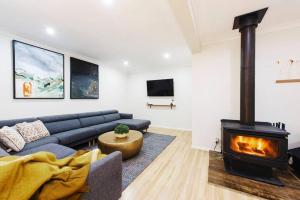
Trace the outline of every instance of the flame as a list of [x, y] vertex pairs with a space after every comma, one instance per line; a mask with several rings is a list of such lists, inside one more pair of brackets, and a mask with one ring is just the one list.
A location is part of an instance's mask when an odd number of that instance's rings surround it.
[[236, 135], [238, 136], [232, 136], [231, 138], [231, 142], [230, 147], [233, 151], [246, 154], [258, 156], [263, 157], [274, 158], [278, 157], [278, 142], [270, 139], [254, 137], [244, 136]]

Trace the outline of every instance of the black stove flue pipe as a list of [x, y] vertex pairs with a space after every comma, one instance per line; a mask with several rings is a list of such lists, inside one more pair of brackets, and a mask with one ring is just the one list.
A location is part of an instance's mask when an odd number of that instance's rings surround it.
[[241, 75], [240, 82], [240, 123], [248, 125], [255, 125], [255, 41], [256, 29], [257, 25], [261, 22], [268, 8], [265, 8], [260, 10], [249, 13], [239, 16], [235, 17], [233, 29], [239, 29], [241, 36], [241, 72], [240, 77]]

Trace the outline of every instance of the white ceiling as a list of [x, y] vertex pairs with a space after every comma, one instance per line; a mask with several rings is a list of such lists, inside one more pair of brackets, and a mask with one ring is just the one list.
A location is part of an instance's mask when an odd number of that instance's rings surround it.
[[[123, 65], [123, 60], [128, 60], [131, 67], [146, 67], [150, 68], [167, 66], [190, 65], [191, 59], [191, 53], [179, 28], [167, 0], [0, 0], [0, 30], [14, 34], [46, 45], [76, 53], [99, 60], [105, 63], [111, 63], [115, 65]], [[50, 36], [45, 33], [46, 26], [53, 27], [56, 31], [55, 36]], [[172, 57], [168, 60], [163, 58], [164, 52], [169, 52]], [[112, 6], [104, 3], [108, 1], [113, 1]]]
[[[266, 7], [269, 9], [262, 23], [258, 28], [258, 32], [271, 31], [286, 27], [300, 26], [300, 0], [25, 0], [0, 0], [0, 30], [7, 32], [59, 49], [65, 50], [93, 58], [112, 65], [122, 66], [124, 60], [128, 60], [130, 64], [129, 68], [136, 68], [172, 67], [182, 65], [191, 66], [191, 50], [198, 49], [202, 45], [239, 36], [238, 30], [232, 30], [233, 20], [235, 16]], [[56, 31], [55, 36], [50, 36], [45, 33], [46, 26], [53, 27]], [[169, 52], [172, 57], [168, 60], [163, 58], [164, 52]], [[109, 1], [113, 2], [112, 6], [104, 3]]]
[[189, 5], [194, 26], [194, 30], [198, 38], [202, 45], [209, 43], [229, 39], [240, 35], [237, 30], [232, 31], [233, 21], [234, 17], [243, 14], [267, 7], [269, 8], [261, 24], [258, 28], [258, 32], [266, 32], [288, 27], [293, 26], [300, 26], [300, 0], [181, 0], [187, 2]]

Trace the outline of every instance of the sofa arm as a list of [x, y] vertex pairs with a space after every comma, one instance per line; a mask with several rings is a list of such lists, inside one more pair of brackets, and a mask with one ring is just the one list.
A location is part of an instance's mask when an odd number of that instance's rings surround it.
[[82, 195], [81, 199], [88, 200], [96, 199], [107, 200], [117, 200], [121, 197], [122, 193], [122, 153], [118, 151], [112, 153], [108, 155], [104, 158], [92, 164], [90, 170], [88, 178], [88, 184], [89, 192]]
[[121, 113], [120, 114], [121, 119], [133, 119], [133, 114]]

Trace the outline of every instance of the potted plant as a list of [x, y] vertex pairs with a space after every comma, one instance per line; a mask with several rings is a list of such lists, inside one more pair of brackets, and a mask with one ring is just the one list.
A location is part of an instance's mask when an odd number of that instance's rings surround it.
[[129, 131], [129, 127], [123, 124], [121, 124], [117, 126], [114, 130], [114, 131], [116, 138], [126, 138], [128, 135]]

